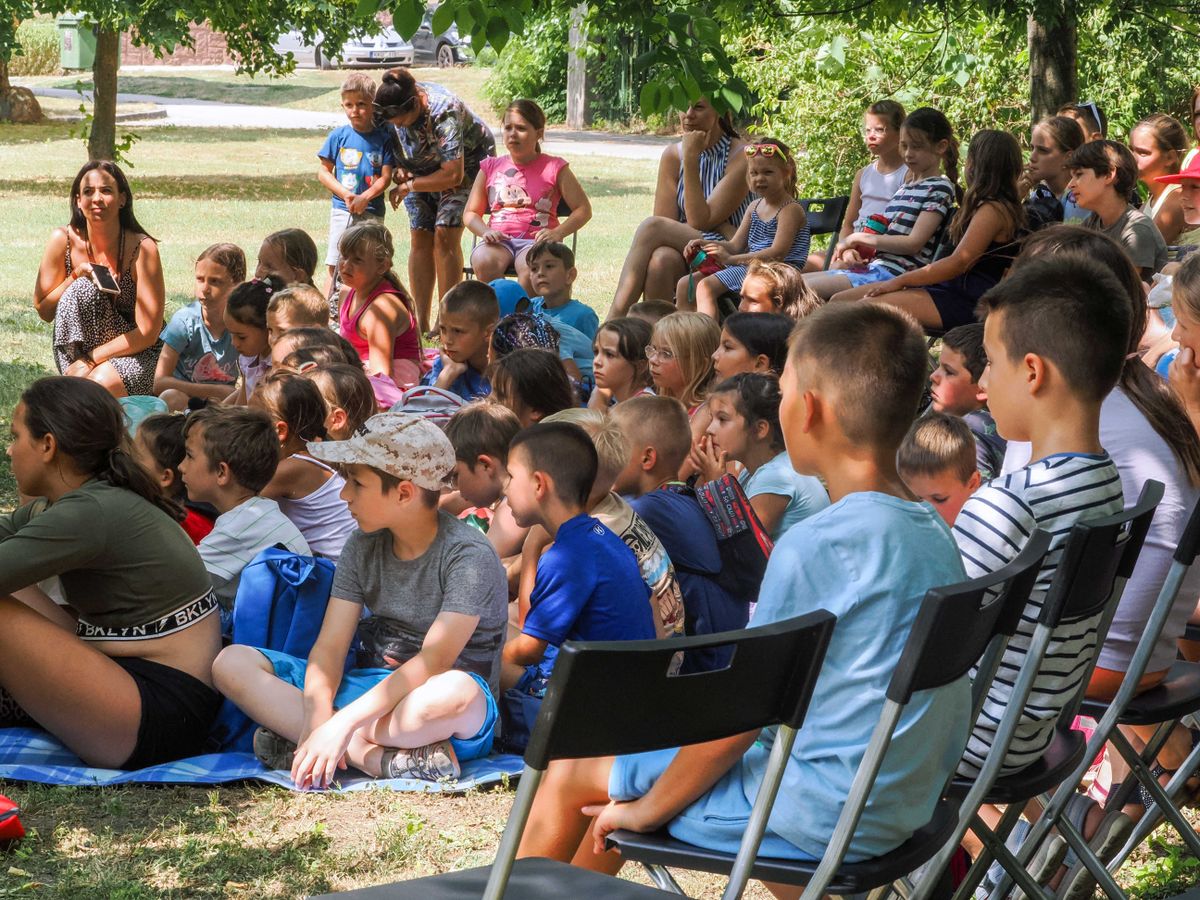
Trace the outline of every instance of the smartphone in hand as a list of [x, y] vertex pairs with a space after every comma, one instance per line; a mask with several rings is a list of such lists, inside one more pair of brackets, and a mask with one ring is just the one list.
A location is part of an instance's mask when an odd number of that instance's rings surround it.
[[121, 292], [119, 286], [108, 267], [101, 264], [93, 263], [91, 270], [91, 277], [98, 290], [103, 293], [117, 295]]

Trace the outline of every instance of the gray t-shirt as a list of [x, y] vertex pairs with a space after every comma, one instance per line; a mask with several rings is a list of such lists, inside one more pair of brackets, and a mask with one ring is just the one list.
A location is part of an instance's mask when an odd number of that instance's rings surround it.
[[507, 619], [508, 592], [505, 571], [484, 534], [444, 513], [438, 513], [438, 535], [424, 554], [413, 560], [398, 560], [393, 551], [391, 534], [387, 529], [369, 533], [354, 531], [345, 544], [335, 572], [332, 596], [366, 605], [371, 615], [360, 622], [358, 631], [363, 645], [357, 664], [361, 666], [385, 666], [384, 654], [402, 664], [418, 652], [436, 616], [444, 611], [479, 617], [477, 628], [453, 666], [459, 670], [476, 673], [487, 680], [494, 693], [498, 692], [500, 658]]
[[1123, 246], [1137, 269], [1148, 269], [1152, 272], [1160, 271], [1167, 261], [1167, 246], [1154, 221], [1136, 208], [1129, 206], [1123, 214], [1109, 227], [1105, 228], [1096, 214], [1092, 214], [1084, 221], [1084, 226], [1105, 233]]

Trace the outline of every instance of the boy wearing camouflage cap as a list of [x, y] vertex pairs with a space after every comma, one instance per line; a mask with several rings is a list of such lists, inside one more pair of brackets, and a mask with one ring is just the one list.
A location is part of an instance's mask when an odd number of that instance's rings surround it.
[[[347, 541], [335, 573], [331, 597], [320, 633], [307, 661], [273, 651], [238, 645], [225, 648], [213, 666], [217, 687], [262, 727], [255, 734], [255, 754], [270, 768], [289, 768], [298, 787], [325, 787], [348, 765], [375, 777], [437, 779], [458, 777], [460, 763], [489, 754], [498, 720], [496, 697], [507, 607], [507, 589], [504, 569], [484, 535], [437, 509], [440, 490], [456, 462], [453, 448], [439, 427], [421, 417], [385, 412], [369, 419], [361, 431], [346, 441], [309, 443], [311, 456], [343, 466], [347, 483], [341, 493], [360, 528]], [[343, 663], [357, 634], [362, 643], [354, 668], [343, 674]]]

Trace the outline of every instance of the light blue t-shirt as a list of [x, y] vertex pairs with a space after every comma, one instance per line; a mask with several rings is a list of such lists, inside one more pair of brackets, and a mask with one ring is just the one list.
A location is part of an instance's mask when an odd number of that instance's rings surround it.
[[578, 300], [572, 299], [562, 306], [552, 308], [545, 305], [544, 298], [540, 297], [531, 298], [531, 312], [543, 314], [558, 322], [563, 322], [585, 335], [589, 341], [594, 341], [599, 325], [598, 317], [594, 310]]
[[739, 476], [741, 486], [749, 499], [761, 494], [772, 494], [785, 496], [789, 498], [785, 511], [771, 536], [777, 543], [784, 533], [800, 521], [829, 506], [828, 494], [818, 478], [797, 473], [791, 465], [788, 455], [783, 451], [749, 475], [744, 469]]
[[[382, 166], [395, 166], [395, 158], [390, 139], [390, 129], [378, 128], [366, 133], [358, 132], [348, 124], [337, 128], [329, 135], [318, 153], [319, 158], [333, 163], [335, 177], [341, 185], [357, 194], [363, 193], [382, 173]], [[386, 214], [383, 194], [370, 201], [367, 208], [370, 213], [381, 218]], [[340, 197], [334, 196], [331, 201], [334, 208], [343, 210], [347, 209], [346, 203]]]
[[238, 355], [229, 332], [225, 331], [219, 339], [213, 337], [204, 324], [201, 303], [197, 300], [177, 311], [161, 334], [162, 341], [179, 355], [172, 377], [193, 383], [204, 384], [227, 384], [232, 388], [239, 374]]
[[[770, 830], [818, 860], [824, 852], [885, 701], [885, 693], [924, 595], [931, 588], [965, 580], [964, 568], [950, 530], [930, 507], [873, 492], [851, 494], [792, 528], [774, 547], [750, 626], [766, 624], [824, 608], [838, 617], [810, 707], [791, 753], [769, 823]], [[846, 860], [852, 862], [890, 852], [929, 820], [941, 788], [960, 760], [971, 723], [970, 685], [966, 676], [949, 686], [915, 694], [902, 716]], [[768, 727], [739, 763], [748, 804], [761, 784], [776, 729]]]

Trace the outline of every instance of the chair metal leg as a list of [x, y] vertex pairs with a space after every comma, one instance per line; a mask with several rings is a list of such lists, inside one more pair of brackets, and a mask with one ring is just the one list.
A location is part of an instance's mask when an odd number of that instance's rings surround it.
[[[1136, 825], [1127, 843], [1108, 865], [1109, 871], [1116, 872], [1128, 857], [1157, 827], [1164, 819], [1163, 813], [1156, 808], [1146, 812]], [[1174, 775], [1165, 790], [1173, 802], [1185, 787], [1187, 781], [1200, 767], [1200, 744], [1190, 754]]]
[[659, 889], [682, 896], [686, 896], [685, 892], [675, 879], [667, 868], [658, 864], [642, 862], [644, 870]]
[[1194, 854], [1200, 857], [1200, 837], [1172, 801], [1157, 779], [1152, 776], [1142, 757], [1133, 748], [1123, 734], [1115, 730], [1109, 739], [1130, 766], [1132, 772], [1152, 796], [1160, 811], [1172, 825]]
[[745, 889], [766, 828], [768, 821], [796, 735], [796, 729], [781, 725], [772, 745], [763, 781], [756, 795], [744, 836], [738, 850], [722, 900], [738, 900]]
[[1126, 898], [1126, 894], [1117, 884], [1103, 862], [1091, 849], [1086, 840], [1076, 827], [1068, 820], [1064, 818], [1058, 821], [1055, 826], [1109, 898]]
[[993, 833], [977, 816], [972, 825], [972, 829], [985, 845], [987, 850], [1001, 866], [1004, 872], [1000, 881], [989, 896], [990, 900], [1000, 900], [1009, 894], [1013, 880], [1020, 886], [1028, 898], [1049, 898], [1047, 892], [1034, 880], [1025, 867], [1007, 847], [1005, 841], [1021, 816], [1021, 806], [1013, 804], [1006, 809], [999, 828]]
[[499, 900], [503, 897], [512, 869], [519, 844], [537, 789], [544, 774], [544, 770], [537, 770], [526, 764], [519, 783], [517, 794], [502, 836], [498, 850], [490, 872], [483, 896], [484, 900]]

